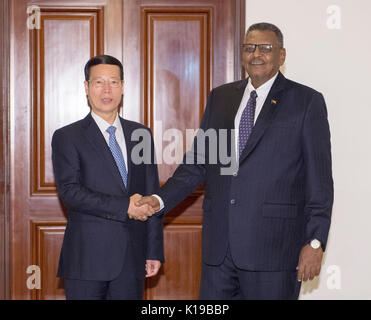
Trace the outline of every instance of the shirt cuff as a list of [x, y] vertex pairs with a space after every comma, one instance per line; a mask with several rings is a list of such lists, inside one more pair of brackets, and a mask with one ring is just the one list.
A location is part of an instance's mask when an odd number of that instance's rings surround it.
[[164, 205], [163, 201], [158, 195], [154, 194], [152, 196], [156, 197], [158, 200], [160, 204], [160, 209], [155, 212], [157, 212], [161, 211], [164, 207]]

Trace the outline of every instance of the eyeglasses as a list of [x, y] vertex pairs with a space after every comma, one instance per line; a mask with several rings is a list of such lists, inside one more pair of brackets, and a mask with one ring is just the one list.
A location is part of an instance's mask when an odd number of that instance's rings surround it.
[[254, 53], [257, 47], [259, 48], [259, 52], [264, 53], [269, 53], [272, 51], [273, 45], [269, 44], [243, 44], [242, 46], [243, 52], [252, 53]]
[[101, 78], [96, 78], [98, 79], [89, 80], [88, 82], [95, 88], [102, 88], [108, 85], [112, 88], [117, 88], [121, 86], [122, 80], [116, 78], [112, 78], [108, 80], [105, 80]]

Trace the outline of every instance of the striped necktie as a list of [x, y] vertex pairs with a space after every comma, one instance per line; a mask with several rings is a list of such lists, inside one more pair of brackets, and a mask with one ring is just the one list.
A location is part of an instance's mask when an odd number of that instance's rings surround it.
[[245, 147], [249, 137], [251, 135], [252, 129], [254, 125], [254, 122], [257, 94], [255, 90], [251, 92], [250, 97], [244, 110], [242, 114], [239, 126], [239, 155], [240, 157], [242, 152]]
[[123, 156], [122, 151], [116, 139], [115, 132], [117, 127], [111, 126], [106, 129], [106, 132], [110, 133], [109, 134], [109, 147], [116, 163], [125, 186], [126, 188], [127, 186], [127, 182], [128, 174], [126, 168], [125, 161]]

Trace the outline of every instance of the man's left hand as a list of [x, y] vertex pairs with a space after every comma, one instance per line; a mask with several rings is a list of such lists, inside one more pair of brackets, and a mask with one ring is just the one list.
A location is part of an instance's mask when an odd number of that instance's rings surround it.
[[298, 273], [298, 281], [300, 282], [302, 281], [313, 280], [315, 276], [319, 275], [321, 268], [323, 252], [322, 248], [314, 249], [308, 244], [302, 248], [299, 258], [299, 263], [297, 267]]
[[161, 262], [157, 260], [146, 260], [146, 277], [150, 277], [155, 276], [158, 272], [161, 266]]

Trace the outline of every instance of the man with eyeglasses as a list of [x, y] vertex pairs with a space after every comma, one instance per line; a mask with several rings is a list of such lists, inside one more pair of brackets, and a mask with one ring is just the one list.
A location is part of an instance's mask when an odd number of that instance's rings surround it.
[[[333, 186], [331, 162], [330, 134], [325, 102], [322, 94], [308, 87], [285, 78], [279, 70], [286, 58], [282, 32], [275, 26], [268, 23], [257, 23], [248, 28], [243, 46], [243, 63], [249, 76], [247, 79], [223, 85], [211, 91], [201, 125], [201, 129], [234, 129], [235, 145], [229, 144], [228, 149], [234, 151], [239, 167], [232, 175], [221, 175], [222, 160], [217, 164], [187, 163], [187, 157], [156, 195], [142, 198], [136, 205], [149, 204], [156, 210], [166, 213], [182, 200], [205, 180], [206, 187], [203, 205], [203, 260], [200, 295], [200, 299], [297, 299], [302, 281], [311, 280], [320, 273], [323, 252], [325, 249], [330, 225], [333, 197]], [[198, 150], [196, 136], [193, 149], [195, 159], [208, 157], [208, 149]]]
[[[118, 114], [123, 94], [123, 67], [120, 61], [108, 55], [101, 55], [90, 59], [85, 66], [85, 89], [91, 111], [84, 119], [59, 129], [54, 133], [52, 141], [52, 157], [57, 188], [60, 198], [68, 210], [67, 224], [59, 261], [58, 276], [64, 278], [66, 298], [90, 300], [100, 299], [142, 299], [144, 278], [154, 276], [158, 271], [163, 261], [163, 230], [162, 219], [156, 216], [150, 217], [154, 212], [147, 204], [140, 208], [133, 205], [143, 193], [149, 195], [156, 191], [159, 185], [157, 167], [154, 161], [154, 144], [150, 130], [141, 124], [123, 119]], [[131, 158], [131, 153], [137, 142], [131, 141], [132, 133], [137, 129], [147, 131], [151, 141], [146, 147], [150, 152], [152, 160], [150, 164], [135, 164]]]

